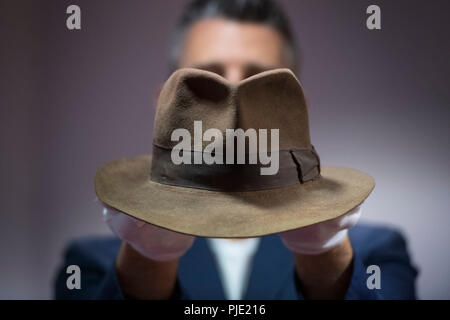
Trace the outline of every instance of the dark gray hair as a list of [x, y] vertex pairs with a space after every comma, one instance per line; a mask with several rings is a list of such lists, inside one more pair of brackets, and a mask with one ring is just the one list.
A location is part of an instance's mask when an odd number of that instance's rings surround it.
[[280, 6], [271, 0], [193, 0], [184, 9], [175, 27], [172, 39], [170, 55], [170, 67], [171, 71], [175, 70], [178, 66], [185, 35], [188, 30], [195, 22], [206, 18], [221, 17], [240, 22], [251, 22], [269, 26], [279, 32], [283, 37], [287, 47], [287, 51], [290, 56], [291, 68], [297, 74], [299, 66], [299, 55], [297, 46], [292, 33], [289, 21]]

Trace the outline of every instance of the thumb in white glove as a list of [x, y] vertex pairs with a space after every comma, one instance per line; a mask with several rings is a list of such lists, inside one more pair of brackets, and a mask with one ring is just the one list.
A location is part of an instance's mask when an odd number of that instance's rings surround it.
[[333, 219], [296, 229], [283, 232], [279, 234], [285, 246], [295, 253], [315, 255], [325, 252], [342, 243], [345, 239], [349, 228], [353, 227], [358, 221], [361, 215], [361, 204], [345, 214]]
[[190, 248], [194, 241], [195, 237], [168, 230], [137, 219], [122, 212], [116, 210], [103, 203], [103, 218], [111, 229], [119, 238], [128, 243], [137, 251], [144, 256], [152, 260], [159, 261], [167, 261], [176, 259], [180, 257]]

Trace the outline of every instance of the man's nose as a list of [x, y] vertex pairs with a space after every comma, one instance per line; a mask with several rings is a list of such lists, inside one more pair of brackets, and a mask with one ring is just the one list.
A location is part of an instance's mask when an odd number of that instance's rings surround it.
[[226, 79], [231, 82], [238, 82], [244, 79], [244, 73], [242, 69], [243, 68], [235, 67], [230, 67], [226, 69], [225, 76]]

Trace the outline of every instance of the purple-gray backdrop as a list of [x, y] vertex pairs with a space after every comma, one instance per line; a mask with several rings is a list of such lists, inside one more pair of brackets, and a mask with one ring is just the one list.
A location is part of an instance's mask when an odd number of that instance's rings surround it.
[[[102, 221], [99, 207], [94, 203], [93, 178], [96, 169], [102, 162], [119, 157], [151, 152], [152, 125], [156, 92], [167, 76], [166, 60], [169, 31], [185, 1], [86, 1], [2, 1], [0, 5], [1, 145], [0, 298], [50, 298], [53, 277], [66, 241], [75, 237], [109, 232]], [[445, 0], [421, 1], [335, 1], [331, 0], [289, 1], [281, 1], [287, 10], [301, 45], [303, 59], [301, 79], [309, 102], [312, 139], [324, 163], [354, 167], [372, 173], [378, 184], [364, 206], [364, 220], [396, 225], [403, 229], [409, 241], [412, 257], [421, 270], [418, 285], [420, 298], [450, 298], [449, 215], [449, 78], [449, 22], [450, 2]], [[382, 11], [382, 31], [368, 31], [365, 26], [365, 10], [369, 4], [378, 4]], [[82, 31], [66, 30], [66, 9], [69, 4], [78, 4], [82, 10]]]

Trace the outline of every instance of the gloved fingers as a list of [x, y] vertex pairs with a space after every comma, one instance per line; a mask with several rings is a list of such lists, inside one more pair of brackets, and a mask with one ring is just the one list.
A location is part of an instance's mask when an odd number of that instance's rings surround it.
[[328, 229], [323, 227], [318, 224], [311, 225], [292, 230], [287, 231], [280, 233], [280, 236], [287, 241], [295, 242], [318, 243], [323, 241], [322, 239], [326, 238], [326, 233], [328, 233]]
[[131, 245], [133, 248], [144, 256], [153, 260], [164, 261], [175, 259], [183, 255], [193, 244], [195, 237], [168, 230], [135, 218], [111, 207], [103, 202], [99, 201], [102, 206], [103, 210], [102, 214], [105, 221], [114, 234]]
[[146, 222], [135, 218], [129, 215], [115, 209], [103, 203], [103, 214], [107, 223], [115, 230], [122, 230], [118, 233], [122, 233], [126, 230], [135, 231], [135, 229], [143, 229], [138, 232], [145, 237], [149, 236], [151, 234], [154, 238], [161, 239], [162, 242], [172, 241], [175, 239], [194, 238], [193, 236], [187, 235], [169, 230]]
[[196, 238], [193, 236], [184, 234], [173, 231], [147, 223], [146, 222], [141, 233], [142, 237], [144, 237], [147, 235], [152, 234], [153, 238], [157, 239], [156, 243], [160, 243], [161, 244], [170, 246], [175, 245], [184, 241], [188, 241], [192, 240], [192, 241]]
[[119, 212], [105, 203], [98, 199], [98, 197], [95, 197], [94, 202], [100, 206], [102, 210], [102, 217], [103, 221], [107, 222], [109, 220], [113, 218], [113, 216], [116, 216]]
[[354, 226], [358, 221], [361, 215], [361, 205], [356, 207], [344, 214], [336, 218], [300, 228], [280, 233], [280, 237], [287, 248], [294, 252], [304, 254], [316, 254], [324, 252], [344, 241], [347, 235], [349, 228]]
[[147, 223], [138, 234], [139, 239], [134, 242], [136, 250], [147, 256], [154, 260], [163, 261], [171, 260], [179, 257], [185, 253], [192, 245], [195, 239], [194, 236], [183, 234], [155, 226]]
[[339, 225], [340, 229], [348, 229], [356, 225], [360, 218], [362, 214], [362, 209], [361, 204], [353, 209], [348, 212], [348, 213], [341, 217]]
[[318, 231], [305, 233], [291, 233], [286, 236], [281, 234], [281, 239], [285, 246], [292, 251], [296, 253], [305, 254], [319, 254], [325, 252], [338, 245], [344, 241], [348, 233], [348, 229], [344, 229], [336, 232], [331, 233], [327, 233]]
[[324, 232], [327, 232], [327, 230], [331, 230], [335, 231], [340, 230], [347, 229], [354, 226], [358, 221], [361, 215], [362, 210], [360, 205], [350, 210], [346, 213], [335, 218], [321, 222], [311, 225], [311, 228], [315, 226], [319, 228]]
[[132, 241], [136, 239], [138, 232], [141, 228], [137, 224], [135, 219], [125, 214], [118, 211], [112, 210], [105, 208], [107, 217], [106, 222], [110, 228], [113, 232], [115, 234], [120, 238], [127, 241]]
[[331, 237], [325, 242], [320, 246], [321, 251], [319, 252], [324, 252], [340, 244], [344, 241], [348, 234], [348, 229], [344, 229], [339, 231]]
[[135, 218], [120, 211], [114, 208], [99, 200], [98, 201], [99, 203], [102, 207], [102, 212], [103, 220], [108, 223], [109, 222], [113, 219], [117, 219], [121, 220], [121, 222], [129, 224], [130, 223], [134, 223], [136, 227], [140, 228], [146, 224], [146, 222]]

